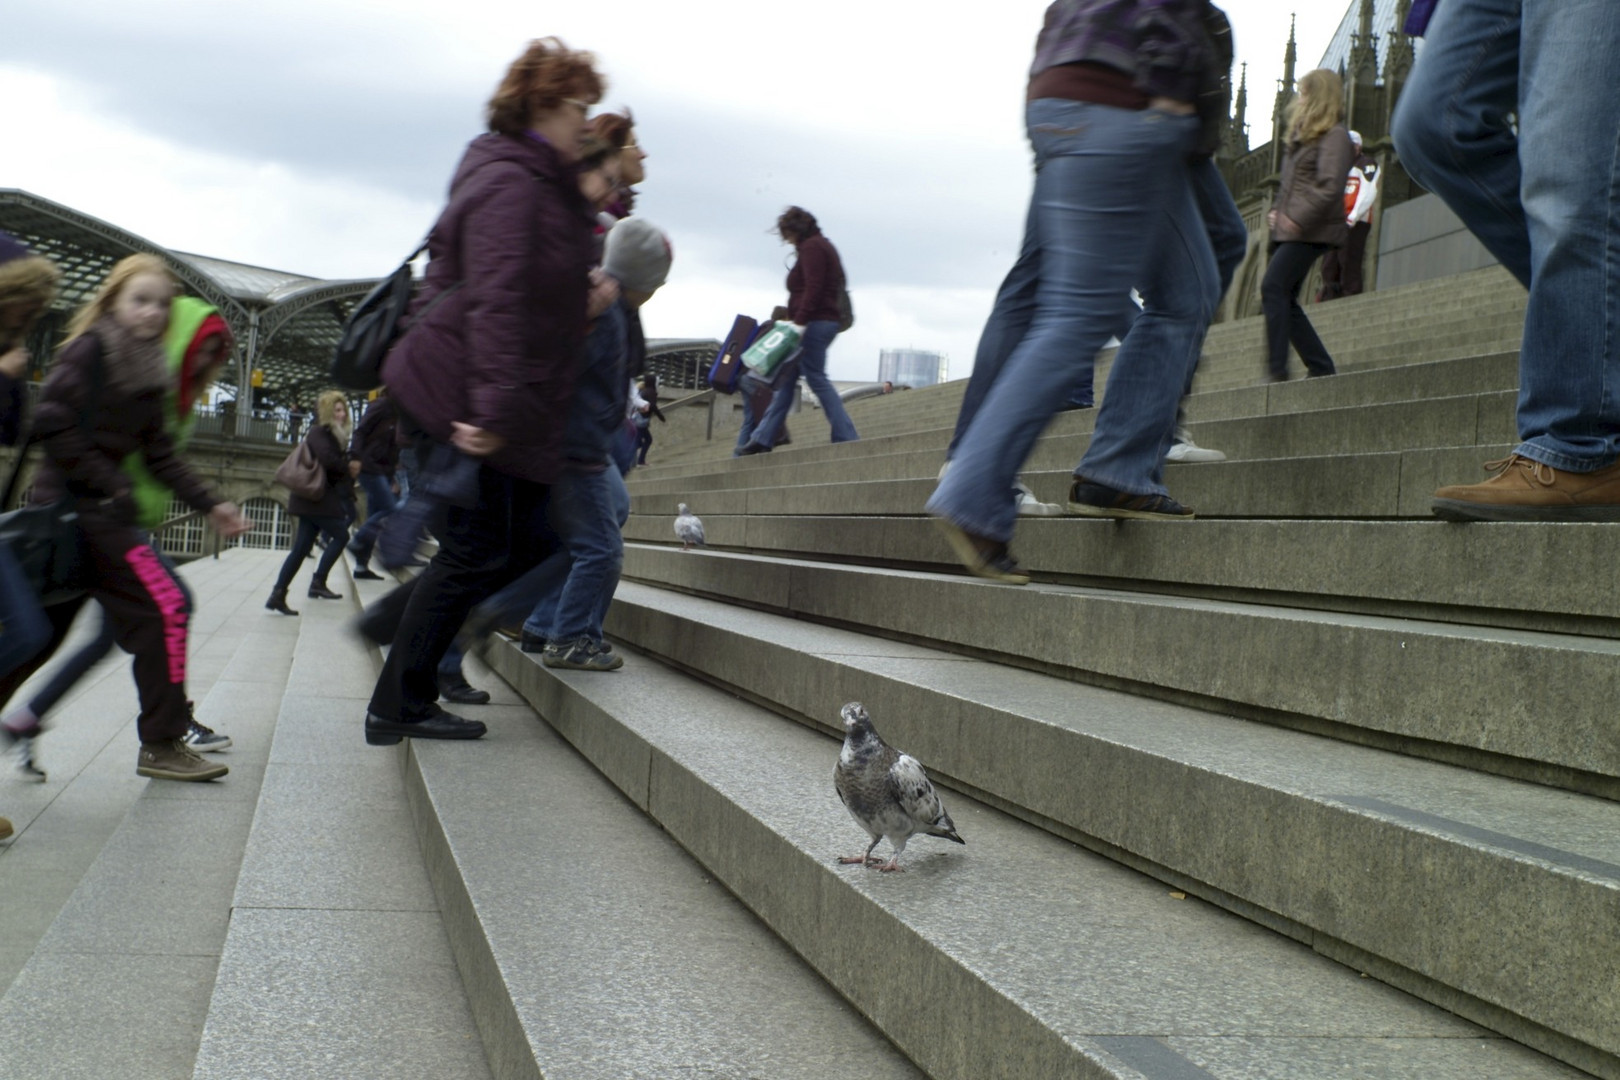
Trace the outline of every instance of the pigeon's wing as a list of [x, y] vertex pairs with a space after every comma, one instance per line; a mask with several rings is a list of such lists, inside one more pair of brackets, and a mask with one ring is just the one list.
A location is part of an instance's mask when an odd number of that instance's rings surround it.
[[700, 519], [694, 515], [689, 518], [690, 539], [696, 544], [700, 546], [706, 546], [706, 538], [704, 528]]
[[915, 823], [917, 830], [952, 839], [957, 839], [954, 826], [944, 808], [938, 795], [919, 762], [907, 754], [900, 753], [887, 773], [891, 790], [899, 806]]

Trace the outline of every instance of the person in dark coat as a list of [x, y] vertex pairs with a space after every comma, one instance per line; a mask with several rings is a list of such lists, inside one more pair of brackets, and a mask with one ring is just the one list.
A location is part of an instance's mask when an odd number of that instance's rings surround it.
[[[776, 228], [782, 240], [794, 246], [798, 257], [787, 279], [790, 321], [805, 328], [797, 362], [798, 371], [817, 398], [829, 422], [831, 442], [855, 441], [860, 437], [826, 371], [826, 354], [841, 328], [842, 299], [846, 278], [838, 251], [822, 233], [815, 216], [795, 205], [780, 214]], [[755, 428], [748, 443], [735, 451], [738, 457], [772, 450], [797, 391], [797, 376], [791, 374], [777, 388], [770, 406]]]
[[1288, 142], [1274, 206], [1269, 215], [1273, 251], [1261, 287], [1267, 338], [1267, 379], [1274, 382], [1287, 380], [1288, 347], [1291, 343], [1306, 366], [1308, 376], [1334, 375], [1334, 363], [1298, 301], [1299, 291], [1314, 262], [1327, 251], [1344, 246], [1349, 233], [1343, 203], [1346, 180], [1355, 157], [1353, 144], [1341, 121], [1343, 113], [1342, 79], [1333, 71], [1318, 68], [1300, 78], [1298, 95], [1289, 108]]
[[369, 569], [369, 561], [378, 536], [389, 516], [397, 509], [400, 487], [395, 477], [399, 464], [399, 448], [397, 440], [397, 412], [384, 387], [379, 397], [369, 405], [355, 431], [349, 451], [351, 463], [359, 468], [357, 479], [366, 497], [366, 519], [348, 546], [356, 561], [354, 578], [366, 580], [381, 580], [381, 576]]
[[[133, 672], [140, 698], [138, 775], [162, 779], [202, 781], [226, 775], [227, 767], [206, 762], [184, 743], [191, 714], [185, 684], [190, 608], [177, 574], [138, 525], [134, 478], [122, 466], [137, 453], [150, 476], [207, 519], [223, 537], [239, 535], [252, 527], [234, 504], [218, 499], [176, 453], [166, 420], [170, 379], [163, 343], [177, 284], [161, 258], [139, 253], [117, 263], [96, 295], [76, 317], [39, 398], [34, 427], [47, 452], [33, 486], [33, 502], [45, 506], [72, 497], [86, 548], [83, 569], [89, 598], [97, 600], [114, 626], [118, 644], [134, 657]], [[54, 638], [46, 650], [0, 681], [0, 706], [59, 646], [85, 596], [49, 608]]]
[[[54, 264], [31, 251], [8, 235], [0, 232], [0, 446], [14, 446], [21, 440], [24, 415], [24, 383], [31, 358], [25, 343], [29, 331], [54, 300], [60, 275]], [[46, 647], [51, 637], [50, 625], [22, 570], [7, 547], [0, 542], [0, 679]], [[10, 820], [0, 816], [0, 840], [15, 832]]]
[[[451, 181], [449, 202], [429, 235], [430, 262], [413, 310], [430, 311], [395, 344], [383, 363], [383, 377], [400, 412], [400, 425], [423, 462], [437, 462], [450, 493], [438, 532], [439, 550], [404, 602], [389, 654], [370, 701], [365, 724], [367, 742], [386, 746], [404, 737], [478, 738], [486, 726], [447, 713], [438, 706], [437, 666], [473, 606], [539, 562], [556, 544], [544, 523], [548, 489], [564, 467], [563, 437], [589, 320], [617, 300], [617, 286], [593, 271], [595, 215], [573, 174], [587, 112], [604, 90], [590, 54], [571, 50], [555, 38], [533, 41], [508, 70], [488, 107], [489, 132], [470, 143]], [[433, 302], [452, 286], [460, 286], [440, 304]]]
[[290, 493], [287, 510], [299, 520], [291, 549], [266, 604], [267, 609], [287, 615], [299, 614], [287, 604], [287, 593], [293, 579], [314, 546], [318, 534], [327, 540], [307, 593], [311, 599], [341, 599], [341, 595], [328, 588], [327, 579], [348, 541], [348, 523], [352, 516], [353, 474], [347, 449], [351, 436], [348, 404], [341, 390], [328, 390], [317, 400], [317, 418], [304, 439], [325, 473], [326, 484], [321, 499], [314, 500]]

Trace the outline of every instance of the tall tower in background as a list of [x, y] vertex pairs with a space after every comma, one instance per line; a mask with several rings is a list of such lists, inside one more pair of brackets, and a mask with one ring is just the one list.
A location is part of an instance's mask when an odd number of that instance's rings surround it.
[[891, 382], [898, 386], [917, 388], [936, 385], [948, 380], [948, 357], [941, 352], [910, 349], [885, 349], [880, 352], [878, 382]]

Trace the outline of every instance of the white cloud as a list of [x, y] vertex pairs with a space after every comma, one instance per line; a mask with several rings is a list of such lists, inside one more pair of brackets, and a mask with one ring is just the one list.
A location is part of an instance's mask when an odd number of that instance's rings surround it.
[[[812, 208], [846, 258], [859, 321], [830, 354], [835, 378], [872, 378], [880, 348], [912, 346], [949, 352], [954, 375], [965, 377], [992, 294], [1015, 255], [1029, 189], [1029, 160], [1020, 125], [1025, 76], [1046, 0], [824, 0], [812, 6], [739, 0], [636, 0], [537, 8], [504, 0], [274, 0], [230, 9], [202, 0], [76, 0], [71, 4], [9, 5], [0, 51], [0, 145], [8, 147], [0, 181], [104, 218], [168, 247], [325, 277], [369, 276], [390, 270], [432, 222], [460, 145], [477, 132], [483, 101], [526, 38], [553, 33], [596, 53], [611, 82], [605, 106], [632, 105], [652, 156], [640, 211], [672, 233], [678, 254], [671, 282], [645, 313], [654, 336], [717, 336], [740, 310], [762, 316], [783, 299], [783, 251], [766, 229], [789, 201]], [[1265, 142], [1291, 5], [1272, 0], [1231, 0], [1240, 60], [1249, 60], [1252, 141]], [[1338, 2], [1300, 11], [1300, 71], [1314, 64], [1344, 9]]]

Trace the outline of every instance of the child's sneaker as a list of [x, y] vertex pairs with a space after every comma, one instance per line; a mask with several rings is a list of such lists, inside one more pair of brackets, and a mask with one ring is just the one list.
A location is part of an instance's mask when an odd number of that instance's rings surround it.
[[546, 645], [542, 653], [542, 662], [546, 667], [576, 670], [605, 671], [615, 670], [623, 666], [623, 658], [609, 651], [604, 651], [586, 636], [568, 641], [551, 642]]

